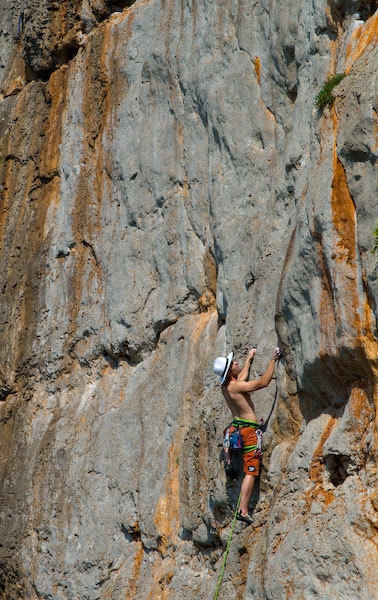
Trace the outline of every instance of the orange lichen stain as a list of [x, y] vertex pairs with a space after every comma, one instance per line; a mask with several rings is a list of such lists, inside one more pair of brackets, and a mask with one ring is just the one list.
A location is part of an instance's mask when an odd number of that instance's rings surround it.
[[166, 561], [158, 559], [154, 566], [154, 574], [150, 586], [150, 590], [145, 600], [168, 600], [168, 598], [172, 597], [168, 587], [174, 575], [174, 562], [170, 559]]
[[335, 346], [336, 334], [336, 324], [334, 310], [334, 306], [332, 301], [332, 297], [329, 293], [327, 289], [323, 286], [320, 297], [319, 315], [320, 327], [320, 352], [324, 352], [328, 351]]
[[336, 322], [334, 310], [334, 303], [331, 279], [328, 267], [326, 263], [321, 237], [319, 236], [317, 247], [318, 259], [318, 263], [320, 267], [321, 274], [321, 287], [319, 307], [320, 339], [320, 352], [326, 353], [336, 346]]
[[350, 426], [354, 431], [358, 439], [358, 446], [361, 443], [363, 434], [365, 433], [366, 429], [369, 424], [371, 415], [371, 410], [366, 391], [358, 387], [354, 387], [351, 393], [348, 406], [352, 421]]
[[[346, 275], [343, 281], [344, 288], [350, 301], [350, 319], [353, 317], [359, 344], [364, 347], [377, 380], [378, 371], [377, 352], [378, 348], [376, 339], [373, 333], [372, 324], [374, 322], [372, 310], [366, 298], [360, 299], [358, 291], [358, 281], [360, 277], [357, 271], [357, 249], [356, 216], [355, 205], [350, 193], [345, 172], [342, 164], [337, 155], [337, 149], [335, 143], [333, 154], [333, 170], [332, 193], [331, 197], [333, 224], [338, 235], [338, 240], [334, 248], [334, 261], [340, 265], [344, 263], [344, 271]], [[334, 127], [337, 131], [337, 121]], [[334, 112], [334, 119], [337, 119]]]
[[[356, 226], [357, 222], [355, 205], [350, 193], [344, 168], [337, 155], [336, 142], [333, 151], [333, 170], [332, 193], [331, 198], [333, 225], [339, 238], [335, 245], [333, 258], [339, 266], [344, 265], [344, 270], [339, 269], [340, 273], [344, 273], [344, 279], [340, 281], [339, 286], [342, 285], [350, 303], [349, 318], [353, 320], [356, 332], [356, 343], [364, 348], [372, 371], [373, 386], [376, 390], [375, 396], [378, 396], [378, 345], [373, 329], [374, 318], [373, 311], [366, 296], [362, 298], [359, 293], [358, 284], [361, 278], [357, 266], [357, 239]], [[337, 118], [334, 111], [335, 131], [337, 131]]]
[[[214, 306], [211, 310], [208, 310], [197, 315], [196, 314], [195, 326], [191, 334], [191, 342], [192, 346], [196, 345], [199, 346], [202, 341], [202, 336], [212, 317], [216, 311], [216, 309]], [[196, 355], [198, 356], [201, 354], [199, 353]]]
[[260, 57], [256, 56], [253, 60], [253, 64], [254, 64], [256, 78], [259, 85], [261, 84], [261, 61]]
[[321, 437], [317, 447], [315, 451], [311, 462], [309, 474], [310, 480], [314, 483], [319, 483], [322, 481], [322, 477], [324, 469], [322, 465], [322, 459], [324, 447], [325, 442], [329, 437], [337, 421], [337, 419], [333, 417], [330, 417], [328, 423], [324, 429]]
[[349, 72], [354, 62], [371, 46], [375, 45], [378, 41], [378, 11], [375, 14], [359, 27], [353, 31], [351, 38], [346, 50], [346, 73]]
[[205, 312], [212, 311], [217, 308], [216, 307], [216, 300], [213, 293], [209, 290], [206, 290], [199, 299], [198, 302], [200, 312]]
[[[137, 549], [135, 555], [133, 566], [132, 574], [130, 578], [130, 584], [128, 588], [126, 593], [125, 600], [133, 600], [137, 596], [138, 588], [138, 584], [140, 576], [141, 566], [143, 561], [144, 555], [144, 551], [143, 546], [141, 542], [135, 542], [137, 545]], [[136, 523], [136, 528], [138, 531], [138, 526]]]
[[370, 421], [370, 407], [368, 398], [366, 390], [356, 386], [352, 389], [348, 405], [350, 413], [355, 417], [357, 423], [363, 425], [363, 421]]
[[[108, 178], [106, 176], [106, 154], [102, 140], [103, 134], [112, 102], [109, 97], [112, 81], [112, 77], [107, 65], [110, 43], [110, 33], [104, 24], [98, 27], [98, 35], [90, 39], [85, 49], [85, 79], [82, 92], [83, 128], [85, 139], [80, 160], [81, 166], [77, 182], [75, 205], [72, 215], [72, 230], [77, 249], [75, 260], [75, 268], [71, 283], [72, 293], [72, 300], [67, 307], [70, 312], [70, 320], [72, 324], [76, 324], [83, 296], [91, 290], [101, 299], [103, 275], [100, 262], [96, 254], [96, 242], [100, 225], [100, 211], [103, 198], [107, 193]], [[79, 352], [85, 352], [84, 343], [81, 348], [77, 348]]]
[[216, 296], [217, 287], [218, 271], [216, 262], [213, 253], [208, 249], [206, 249], [203, 260], [203, 264], [205, 276], [205, 282], [209, 292], [211, 292], [214, 297]]
[[309, 478], [313, 485], [305, 494], [305, 504], [306, 510], [309, 510], [313, 502], [317, 501], [326, 507], [334, 500], [334, 494], [333, 490], [326, 490], [324, 487], [324, 469], [323, 458], [324, 444], [329, 437], [338, 420], [334, 417], [330, 417], [328, 422], [324, 429], [318, 445], [313, 455], [309, 472]]
[[57, 6], [55, 10], [50, 13], [51, 17], [50, 24], [49, 22], [50, 35], [53, 39], [55, 38], [58, 40], [66, 35], [68, 27], [66, 18], [67, 14], [67, 6], [64, 1]]
[[333, 156], [333, 171], [332, 192], [331, 203], [332, 201], [333, 224], [340, 238], [339, 252], [342, 247], [347, 252], [335, 256], [336, 260], [340, 259], [344, 261], [345, 257], [354, 264], [356, 259], [356, 212], [354, 203], [350, 193], [344, 168], [337, 155], [337, 151], [335, 146]]
[[333, 175], [331, 201], [333, 225], [338, 239], [334, 245], [333, 258], [338, 270], [336, 274], [337, 278], [336, 286], [347, 296], [350, 306], [349, 317], [353, 322], [358, 338], [362, 338], [365, 334], [361, 317], [361, 311], [362, 307], [358, 290], [358, 282], [360, 278], [357, 268], [357, 248], [356, 215], [355, 205], [350, 193], [344, 168], [337, 154], [336, 143], [333, 152]]
[[[2, 175], [3, 203], [0, 219], [0, 229], [4, 228], [5, 236], [9, 228], [18, 235], [8, 236], [9, 241], [6, 266], [8, 283], [6, 303], [9, 307], [8, 312], [13, 311], [19, 314], [8, 315], [7, 319], [18, 323], [17, 330], [13, 327], [14, 335], [12, 342], [14, 349], [13, 356], [16, 364], [22, 364], [22, 360], [27, 360], [36, 340], [35, 331], [38, 326], [38, 310], [42, 299], [39, 295], [41, 274], [44, 270], [43, 245], [45, 237], [54, 221], [50, 218], [50, 227], [46, 227], [46, 222], [51, 216], [51, 207], [55, 205], [59, 196], [58, 156], [61, 139], [60, 115], [65, 99], [64, 89], [66, 78], [64, 69], [51, 76], [52, 85], [39, 82], [30, 82], [18, 96], [12, 112], [12, 128], [7, 140], [6, 161]], [[23, 269], [16, 267], [22, 247]], [[15, 276], [18, 280], [13, 284]]]
[[52, 74], [47, 88], [47, 92], [50, 96], [51, 100], [51, 106], [45, 128], [45, 142], [43, 146], [41, 154], [40, 175], [45, 178], [51, 177], [58, 173], [59, 155], [59, 145], [61, 141], [62, 129], [62, 116], [67, 96], [67, 89], [68, 67], [66, 65]]
[[169, 545], [177, 542], [180, 523], [179, 475], [179, 461], [180, 447], [176, 440], [173, 444], [169, 452], [168, 461], [168, 471], [165, 480], [165, 493], [160, 496], [155, 510], [154, 523], [158, 531], [159, 541], [159, 550], [164, 555]]

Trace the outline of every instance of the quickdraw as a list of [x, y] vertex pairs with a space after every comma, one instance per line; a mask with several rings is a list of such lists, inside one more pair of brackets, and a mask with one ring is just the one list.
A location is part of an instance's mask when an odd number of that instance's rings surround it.
[[263, 433], [261, 429], [257, 429], [256, 432], [257, 439], [257, 443], [256, 445], [246, 446], [243, 447], [243, 451], [246, 452], [250, 452], [254, 450], [255, 450], [255, 457], [258, 458], [262, 458], [263, 454], [262, 446], [263, 440]]

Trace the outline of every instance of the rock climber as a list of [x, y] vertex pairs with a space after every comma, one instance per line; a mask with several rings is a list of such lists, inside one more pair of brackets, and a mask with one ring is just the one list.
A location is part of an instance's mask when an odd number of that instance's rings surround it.
[[257, 432], [259, 429], [250, 393], [268, 386], [273, 377], [276, 363], [280, 358], [281, 350], [277, 347], [274, 351], [267, 368], [259, 379], [247, 381], [252, 361], [256, 352], [256, 348], [250, 349], [242, 369], [237, 361], [233, 360], [233, 351], [226, 357], [218, 357], [214, 362], [214, 371], [220, 378], [222, 392], [233, 416], [233, 421], [230, 430], [230, 436], [236, 430], [240, 430], [243, 448], [243, 469], [245, 476], [242, 483], [240, 495], [240, 504], [237, 519], [250, 524], [252, 520], [248, 510], [249, 501], [253, 490], [255, 480], [260, 471], [260, 457], [256, 450], [258, 446]]

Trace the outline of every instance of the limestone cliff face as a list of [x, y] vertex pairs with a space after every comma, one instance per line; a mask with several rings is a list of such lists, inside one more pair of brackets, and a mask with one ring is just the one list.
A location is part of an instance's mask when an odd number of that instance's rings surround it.
[[[263, 475], [252, 499], [255, 526], [237, 525], [219, 598], [259, 599], [378, 599], [377, 384], [377, 257], [373, 233], [377, 225], [377, 117], [378, 15], [375, 2], [298, 1], [294, 4], [271, 1], [143, 0], [136, 2], [6, 0], [1, 6], [0, 93], [0, 265], [1, 269], [0, 380], [0, 597], [5, 599], [172, 600], [208, 599], [213, 596], [241, 481], [227, 481], [220, 460], [222, 432], [230, 418], [211, 367], [215, 356], [234, 350], [240, 361], [253, 343], [258, 347], [252, 375], [259, 376], [277, 342], [286, 353], [269, 388], [255, 395], [258, 416], [266, 419], [278, 385], [278, 401], [264, 439]], [[335, 104], [318, 111], [313, 104], [329, 73], [347, 73], [334, 92]]]

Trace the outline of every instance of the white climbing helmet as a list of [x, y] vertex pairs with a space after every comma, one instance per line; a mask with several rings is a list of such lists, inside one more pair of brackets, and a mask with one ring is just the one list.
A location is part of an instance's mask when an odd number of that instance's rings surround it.
[[226, 378], [233, 359], [233, 352], [230, 352], [227, 357], [228, 358], [222, 357], [217, 357], [214, 362], [213, 369], [216, 374], [220, 376], [220, 383], [223, 384]]

